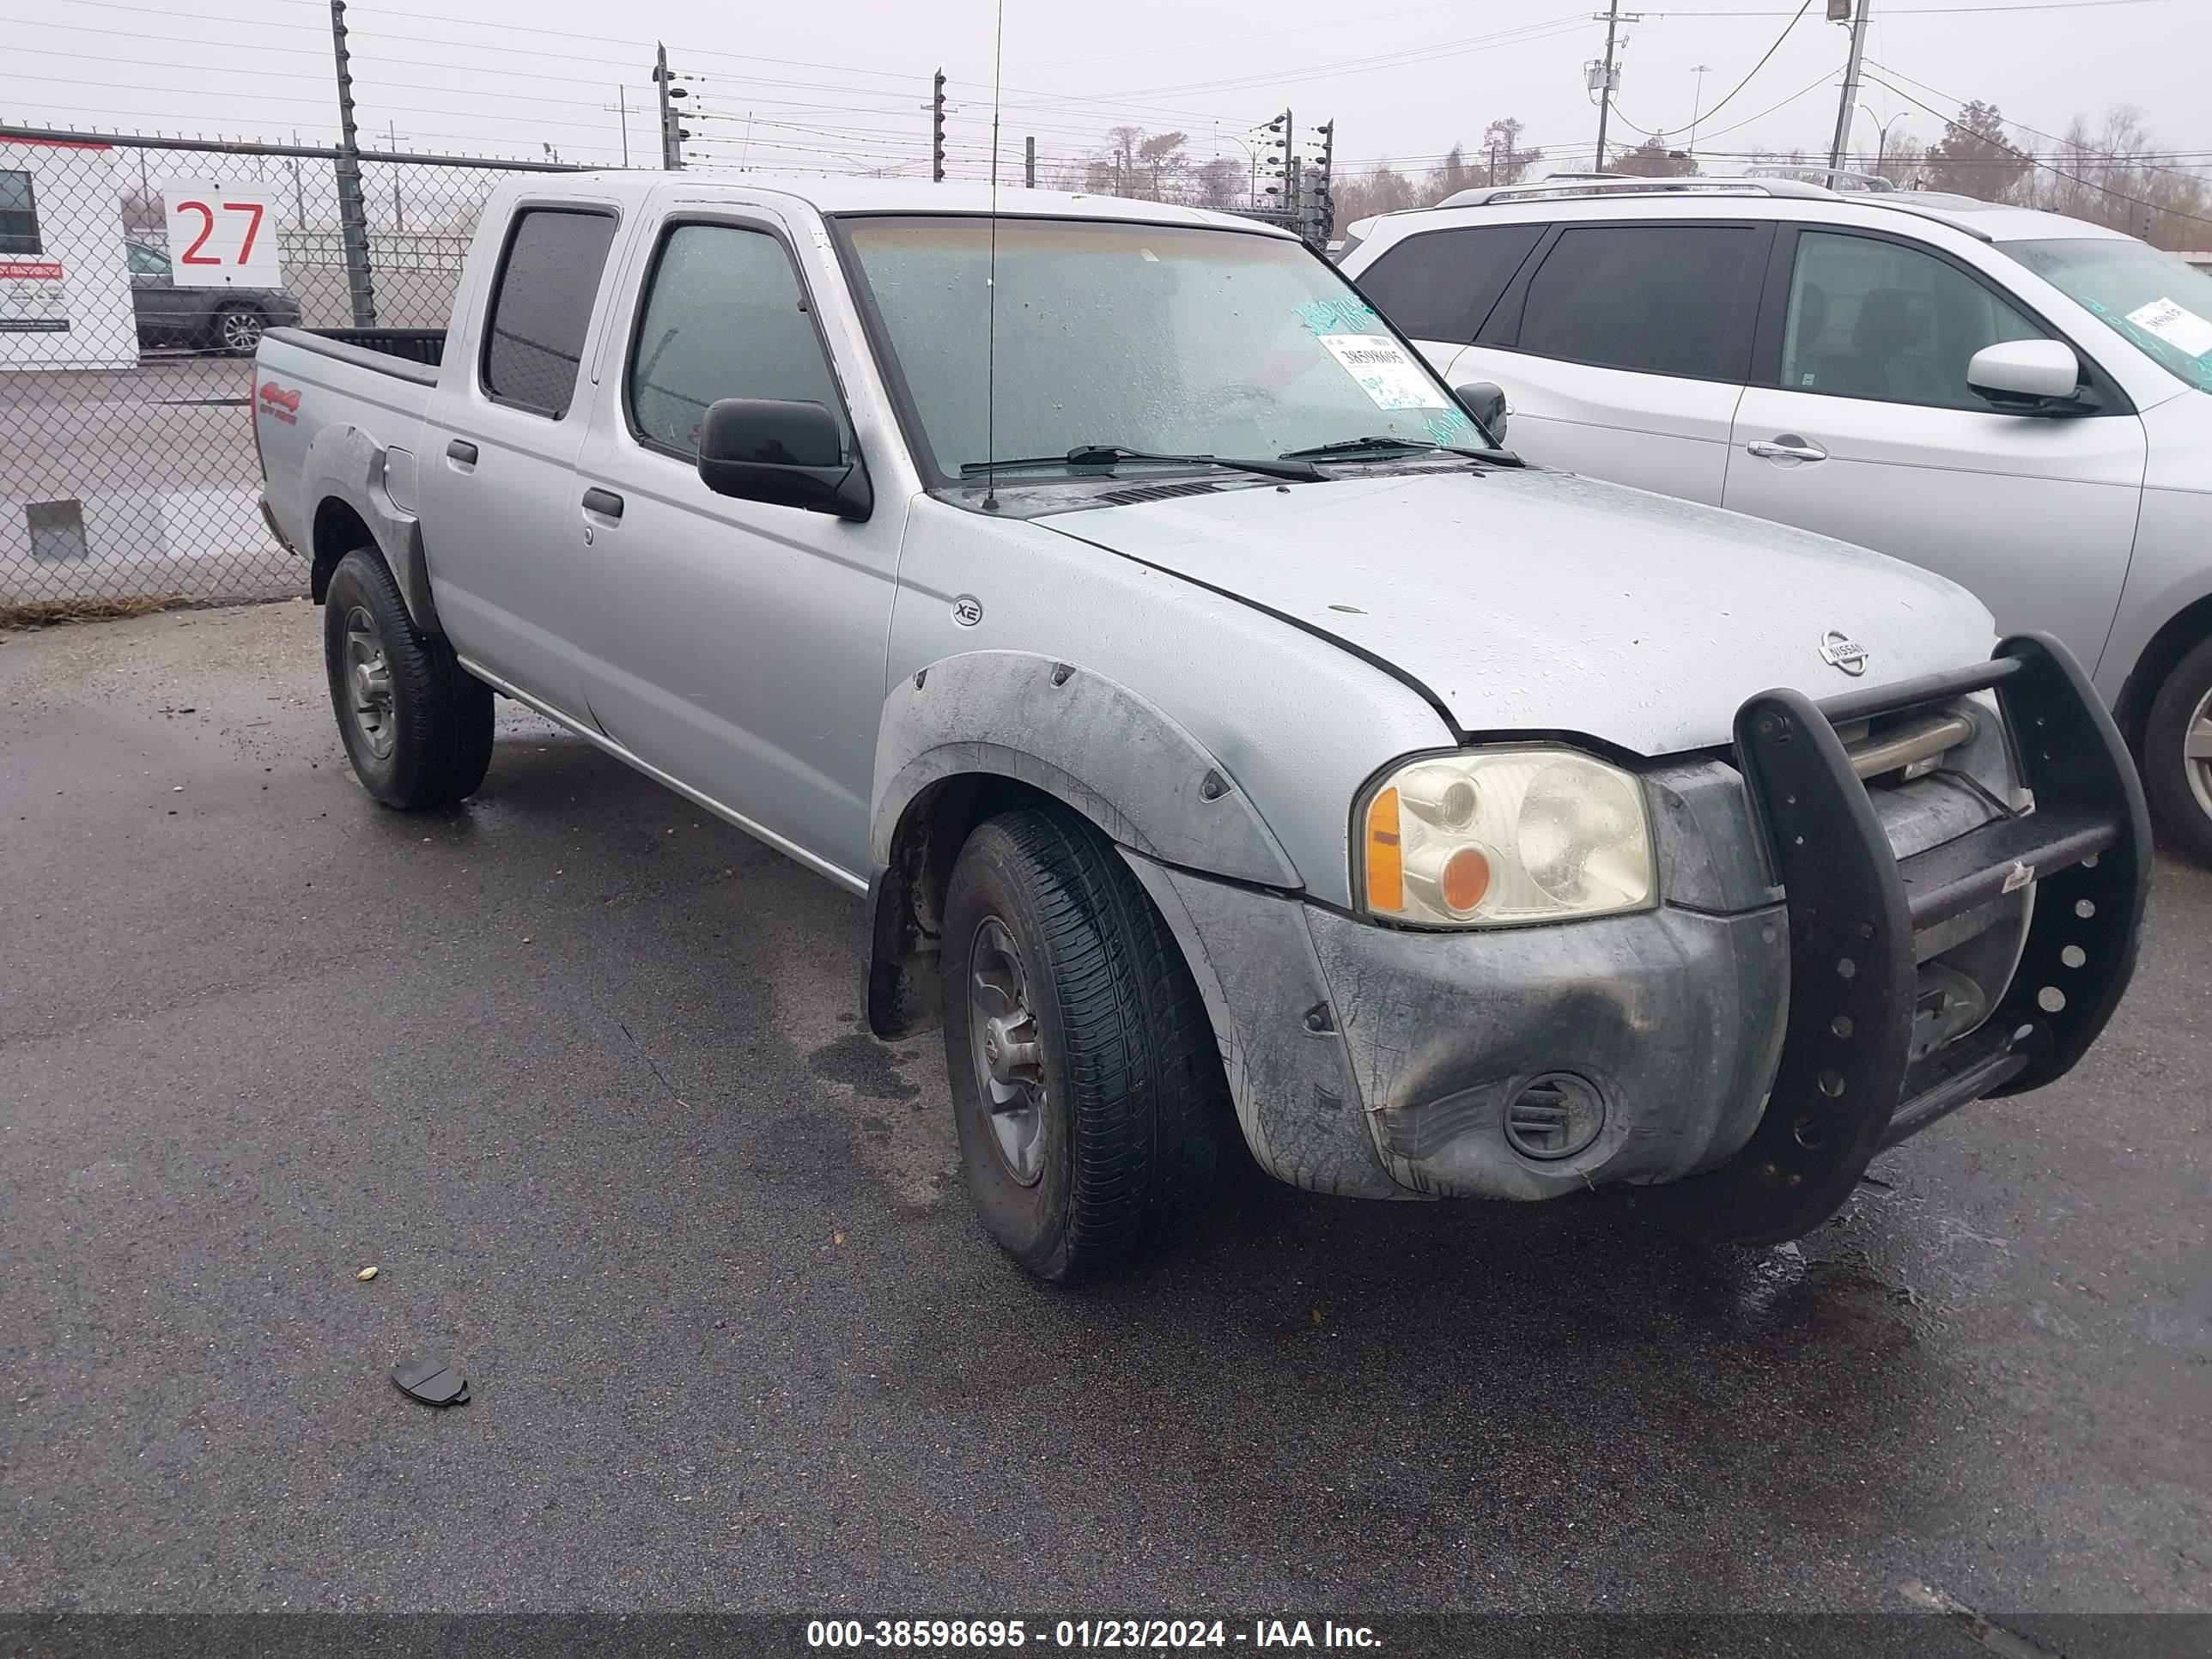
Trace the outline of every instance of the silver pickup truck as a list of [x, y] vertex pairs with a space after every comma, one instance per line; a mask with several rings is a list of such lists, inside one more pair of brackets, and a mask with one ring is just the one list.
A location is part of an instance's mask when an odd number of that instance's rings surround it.
[[1778, 1242], [1832, 1216], [1877, 1152], [1973, 1099], [2041, 1087], [2081, 1058], [2130, 980], [2149, 869], [2142, 792], [2111, 721], [2064, 648], [2035, 635], [1996, 641], [1984, 606], [1954, 583], [1816, 535], [1529, 466], [1489, 441], [1495, 388], [1449, 388], [1332, 268], [1291, 238], [1248, 221], [1143, 202], [860, 180], [794, 188], [628, 173], [541, 179], [494, 196], [467, 260], [450, 335], [268, 336], [256, 362], [255, 414], [270, 526], [310, 568], [343, 743], [368, 793], [396, 809], [444, 808], [478, 790], [491, 757], [494, 693], [515, 698], [867, 900], [866, 1018], [888, 1039], [941, 1024], [967, 1182], [988, 1229], [1024, 1267], [1051, 1279], [1097, 1275], [1176, 1238], [1198, 1215], [1231, 1121], [1264, 1168], [1300, 1187], [1358, 1196], [1539, 1198], [1617, 1184], [1663, 1223], [1710, 1238]]

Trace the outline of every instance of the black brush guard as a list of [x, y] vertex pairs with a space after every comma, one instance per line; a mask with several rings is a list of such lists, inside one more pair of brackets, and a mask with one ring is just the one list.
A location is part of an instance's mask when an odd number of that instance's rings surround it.
[[[2061, 1077], [2081, 1059], [2110, 1018], [2132, 975], [2150, 873], [2150, 837], [2141, 784], [2118, 730], [2071, 654], [2048, 635], [2012, 636], [1984, 664], [1817, 703], [1794, 690], [1770, 690], [1745, 702], [1735, 719], [1735, 749], [1785, 895], [1790, 933], [1790, 999], [1784, 1045], [1765, 1112], [1747, 1146], [1724, 1164], [1686, 1179], [1641, 1190], [1638, 1202], [1674, 1229], [1708, 1239], [1769, 1244], [1802, 1236], [1839, 1210], [1876, 1154], [1972, 1100], [2034, 1090]], [[1895, 858], [1836, 726], [1988, 689], [1996, 690], [2033, 808], [1902, 860]], [[1913, 934], [2033, 880], [2033, 917], [2019, 965], [1987, 1022], [1913, 1066], [1909, 1054], [1917, 979]]]

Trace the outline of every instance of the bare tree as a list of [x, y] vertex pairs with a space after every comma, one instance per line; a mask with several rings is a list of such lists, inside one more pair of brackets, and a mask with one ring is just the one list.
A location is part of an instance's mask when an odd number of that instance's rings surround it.
[[1455, 142], [1441, 163], [1431, 172], [1427, 183], [1427, 193], [1430, 203], [1440, 201], [1462, 190], [1486, 182], [1486, 170], [1469, 163], [1461, 143]]
[[1945, 137], [1925, 152], [1926, 187], [1995, 202], [2010, 201], [2032, 167], [2028, 157], [2006, 138], [2002, 114], [1997, 106], [1975, 100], [1963, 106], [1957, 118], [1948, 125]]
[[1134, 161], [1138, 176], [1130, 193], [1152, 201], [1180, 200], [1182, 183], [1189, 165], [1184, 149], [1187, 135], [1180, 131], [1144, 137], [1137, 144]]
[[1483, 140], [1486, 182], [1504, 185], [1522, 182], [1531, 167], [1545, 160], [1545, 153], [1540, 148], [1522, 149], [1520, 141], [1525, 126], [1517, 118], [1507, 117], [1492, 121], [1485, 130]]
[[2120, 229], [2166, 248], [2201, 246], [2212, 231], [2212, 187], [2199, 171], [2178, 167], [2162, 161], [2157, 142], [2137, 108], [2123, 104], [2109, 110], [2094, 133], [2084, 118], [2075, 117], [2032, 181], [2029, 204]]
[[1198, 167], [1193, 178], [1194, 204], [1211, 209], [1227, 209], [1238, 204], [1249, 183], [1246, 169], [1232, 156], [1216, 156]]
[[1696, 161], [1682, 150], [1668, 148], [1664, 132], [1655, 132], [1641, 143], [1620, 154], [1613, 162], [1610, 170], [1635, 176], [1655, 178], [1686, 177], [1699, 173]]

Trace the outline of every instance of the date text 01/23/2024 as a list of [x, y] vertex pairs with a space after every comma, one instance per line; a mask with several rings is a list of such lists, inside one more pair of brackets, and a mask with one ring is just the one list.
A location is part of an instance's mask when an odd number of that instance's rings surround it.
[[1018, 1649], [1031, 1644], [1060, 1650], [1155, 1650], [1211, 1648], [1370, 1650], [1383, 1646], [1381, 1636], [1368, 1626], [1297, 1619], [1255, 1619], [1243, 1627], [1218, 1620], [1130, 1619], [1036, 1620], [810, 1620], [805, 1633], [809, 1648], [941, 1650]]

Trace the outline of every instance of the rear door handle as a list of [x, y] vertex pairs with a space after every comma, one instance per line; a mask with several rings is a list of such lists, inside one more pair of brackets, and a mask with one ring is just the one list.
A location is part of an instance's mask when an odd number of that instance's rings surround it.
[[619, 520], [623, 515], [624, 505], [623, 498], [617, 493], [598, 487], [586, 489], [580, 501], [585, 511], [611, 520]]
[[464, 465], [475, 465], [478, 458], [478, 449], [477, 444], [458, 438], [449, 440], [445, 453], [449, 459]]
[[1828, 451], [1795, 434], [1784, 434], [1771, 441], [1754, 441], [1746, 445], [1747, 453], [1763, 459], [1814, 462], [1827, 459]]

